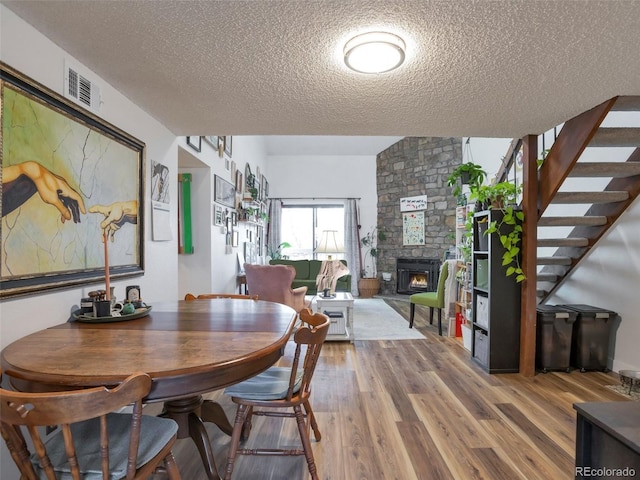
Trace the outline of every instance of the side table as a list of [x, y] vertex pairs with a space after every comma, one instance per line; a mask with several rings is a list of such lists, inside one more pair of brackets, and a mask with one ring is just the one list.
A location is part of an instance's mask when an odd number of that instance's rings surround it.
[[331, 323], [326, 339], [328, 341], [333, 341], [337, 340], [354, 342], [353, 320], [353, 310], [354, 300], [350, 292], [336, 292], [334, 297], [325, 298], [320, 295], [316, 296], [316, 311], [324, 313], [330, 317]]

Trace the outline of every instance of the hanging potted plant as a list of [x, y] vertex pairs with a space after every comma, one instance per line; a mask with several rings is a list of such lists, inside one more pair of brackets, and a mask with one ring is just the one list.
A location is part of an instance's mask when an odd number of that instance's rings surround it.
[[472, 191], [480, 187], [485, 179], [487, 175], [481, 166], [472, 162], [468, 162], [462, 164], [455, 168], [448, 178], [447, 181], [448, 186], [454, 187], [452, 192], [454, 196], [459, 197], [462, 192], [462, 185], [467, 183]]
[[377, 275], [377, 257], [378, 251], [377, 246], [377, 242], [386, 240], [386, 234], [375, 225], [360, 241], [362, 250], [364, 251], [363, 262], [360, 278], [358, 282], [358, 287], [361, 298], [371, 298], [379, 292], [380, 285], [380, 281]]

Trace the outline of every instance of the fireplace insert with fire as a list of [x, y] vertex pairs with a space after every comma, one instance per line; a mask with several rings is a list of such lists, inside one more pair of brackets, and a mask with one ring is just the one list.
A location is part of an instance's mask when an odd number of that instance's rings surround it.
[[425, 292], [432, 292], [437, 290], [439, 272], [441, 263], [439, 259], [419, 258], [399, 258], [397, 261], [397, 294], [411, 294]]

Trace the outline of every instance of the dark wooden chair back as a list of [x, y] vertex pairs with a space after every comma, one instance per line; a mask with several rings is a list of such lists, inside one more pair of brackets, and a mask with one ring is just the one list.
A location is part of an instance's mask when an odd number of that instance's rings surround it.
[[[114, 432], [107, 431], [107, 414], [133, 404], [133, 414], [126, 416], [131, 418], [128, 449], [121, 450], [126, 457], [126, 479], [147, 478], [163, 460], [170, 479], [179, 480], [180, 476], [170, 450], [176, 438], [175, 430], [169, 441], [159, 447], [159, 452], [149, 461], [136, 469], [136, 465], [141, 432], [142, 400], [150, 390], [152, 380], [146, 373], [138, 373], [130, 376], [120, 385], [112, 389], [101, 387], [79, 390], [45, 393], [23, 393], [0, 388], [0, 425], [2, 436], [14, 461], [20, 470], [22, 479], [35, 480], [41, 478], [37, 470], [42, 470], [47, 479], [56, 479], [59, 474], [57, 456], [50, 452], [56, 441], [63, 442], [66, 456], [61, 462], [65, 462], [72, 479], [84, 478], [84, 466], [77, 453], [80, 443], [96, 441], [95, 452], [100, 452], [99, 468], [104, 479], [110, 478], [109, 436]], [[99, 429], [90, 438], [74, 439], [71, 425], [99, 418]], [[61, 429], [49, 439], [43, 434], [44, 426], [57, 426]], [[40, 467], [35, 469], [31, 454], [27, 446], [27, 436], [31, 439], [34, 452]], [[160, 420], [165, 427], [169, 425], [166, 419], [152, 417], [156, 428]], [[58, 452], [63, 450], [57, 445]]]

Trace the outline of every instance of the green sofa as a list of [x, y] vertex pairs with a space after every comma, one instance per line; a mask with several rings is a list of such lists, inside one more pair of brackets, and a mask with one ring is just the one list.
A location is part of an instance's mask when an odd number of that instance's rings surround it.
[[[292, 260], [279, 259], [270, 261], [270, 265], [290, 265], [294, 267], [297, 272], [292, 284], [292, 288], [296, 288], [302, 286], [308, 286], [307, 294], [313, 295], [317, 294], [316, 278], [320, 271], [322, 263], [322, 260]], [[351, 274], [347, 274], [337, 280], [336, 291], [340, 291], [351, 292]], [[345, 265], [347, 265], [346, 259], [340, 261]]]

